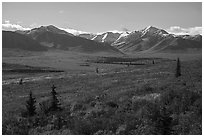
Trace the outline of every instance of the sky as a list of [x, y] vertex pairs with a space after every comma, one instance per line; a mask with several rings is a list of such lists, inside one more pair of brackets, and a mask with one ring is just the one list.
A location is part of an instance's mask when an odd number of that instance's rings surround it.
[[127, 31], [139, 30], [143, 29], [148, 26], [153, 26], [164, 29], [171, 33], [180, 34], [186, 33], [191, 34], [201, 34], [202, 28], [202, 2], [165, 2], [161, 3], [157, 2], [115, 2], [109, 3], [98, 2], [94, 3], [88, 2], [83, 3], [61, 2], [38, 2], [34, 3], [28, 2], [29, 3], [21, 2], [2, 2], [2, 30], [24, 30], [37, 27], [44, 25], [49, 25], [51, 24], [63, 29], [68, 30], [73, 29], [82, 31], [95, 33], [108, 31], [112, 30]]

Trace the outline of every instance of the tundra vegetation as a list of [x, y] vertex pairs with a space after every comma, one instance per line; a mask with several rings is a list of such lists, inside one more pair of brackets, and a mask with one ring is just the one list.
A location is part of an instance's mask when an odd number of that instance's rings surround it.
[[189, 134], [196, 135], [202, 135], [202, 60], [185, 61], [179, 60], [162, 60], [155, 58], [143, 60], [132, 59], [127, 67], [127, 59], [113, 58], [101, 58], [92, 62], [97, 63], [119, 63], [125, 67], [115, 68], [106, 72], [101, 71], [99, 67], [98, 73], [94, 68], [92, 74], [82, 75], [75, 75], [71, 77], [58, 78], [39, 81], [35, 81], [25, 82], [21, 85], [17, 84], [3, 85], [3, 91], [2, 95], [3, 103], [2, 132], [4, 135], [9, 134], [20, 134], [31, 135], [35, 134], [86, 135], [176, 135], [185, 135]]

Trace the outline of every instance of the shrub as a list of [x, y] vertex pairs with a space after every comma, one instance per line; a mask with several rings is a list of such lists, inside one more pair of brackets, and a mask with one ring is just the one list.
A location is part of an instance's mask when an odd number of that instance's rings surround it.
[[51, 106], [51, 100], [49, 99], [46, 100], [39, 103], [39, 105], [40, 109], [42, 113], [47, 115], [49, 113]]
[[25, 118], [21, 118], [17, 119], [16, 117], [12, 117], [2, 124], [2, 134], [5, 135], [27, 135], [29, 131], [30, 125], [29, 121], [27, 121], [29, 120]]

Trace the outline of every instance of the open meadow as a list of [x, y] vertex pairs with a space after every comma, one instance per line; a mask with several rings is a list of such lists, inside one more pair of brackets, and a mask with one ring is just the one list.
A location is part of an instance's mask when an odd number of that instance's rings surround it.
[[[2, 127], [3, 134], [110, 134], [118, 134], [116, 135], [126, 134], [202, 134], [202, 59], [201, 54], [189, 54], [185, 55], [173, 54], [164, 56], [160, 55], [142, 56], [107, 56], [103, 54], [93, 55], [78, 54], [62, 51], [51, 51], [34, 54], [16, 54], [16, 51], [12, 53], [4, 52], [3, 57], [2, 115], [3, 120]], [[26, 102], [31, 91], [36, 101], [36, 114], [30, 118], [26, 112]], [[56, 88], [58, 100], [59, 110], [49, 110], [51, 98], [51, 93], [53, 84]], [[181, 76], [175, 78], [177, 63], [177, 57], [180, 57], [181, 72]], [[23, 84], [18, 84], [21, 78], [23, 79]]]

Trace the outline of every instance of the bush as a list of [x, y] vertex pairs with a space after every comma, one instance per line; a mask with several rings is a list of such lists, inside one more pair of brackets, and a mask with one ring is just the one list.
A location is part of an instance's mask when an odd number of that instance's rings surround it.
[[42, 113], [47, 115], [49, 113], [51, 106], [51, 100], [49, 99], [46, 100], [39, 103], [39, 105], [40, 109]]
[[28, 135], [30, 127], [30, 123], [28, 119], [26, 118], [18, 118], [14, 117], [16, 118], [11, 118], [7, 120], [7, 121], [2, 124], [2, 134], [5, 135]]

